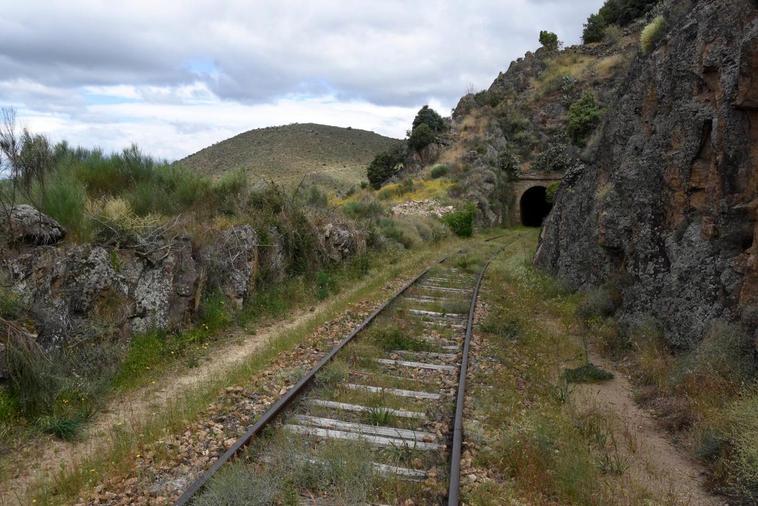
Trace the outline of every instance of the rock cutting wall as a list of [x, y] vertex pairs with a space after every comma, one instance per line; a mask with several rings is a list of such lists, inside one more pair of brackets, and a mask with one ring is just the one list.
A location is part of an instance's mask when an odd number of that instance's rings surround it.
[[595, 286], [611, 279], [620, 280], [623, 293], [622, 309], [625, 319], [648, 313], [663, 322], [672, 345], [686, 349], [699, 340], [712, 319], [740, 320], [750, 332], [758, 332], [758, 246], [756, 242], [758, 203], [758, 7], [751, 0], [705, 0], [689, 2], [671, 2], [664, 8], [669, 32], [649, 55], [640, 55], [631, 67], [624, 86], [609, 109], [602, 134], [586, 165], [574, 168], [565, 177], [552, 212], [546, 222], [534, 262], [577, 287]]

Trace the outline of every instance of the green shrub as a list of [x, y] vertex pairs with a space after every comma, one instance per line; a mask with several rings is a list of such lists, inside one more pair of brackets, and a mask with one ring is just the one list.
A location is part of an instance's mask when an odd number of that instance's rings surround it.
[[410, 148], [416, 151], [419, 151], [431, 144], [436, 142], [437, 138], [431, 127], [425, 123], [423, 123], [413, 129], [408, 140], [408, 144]]
[[599, 14], [591, 14], [584, 26], [582, 38], [585, 44], [593, 43], [602, 41], [604, 37], [607, 24], [606, 20]]
[[431, 175], [432, 179], [437, 179], [448, 175], [449, 171], [449, 166], [442, 164], [437, 164], [432, 167], [430, 175]]
[[605, 318], [613, 315], [616, 311], [621, 303], [621, 293], [617, 289], [607, 286], [603, 286], [593, 289], [588, 292], [576, 311], [579, 318], [584, 321], [588, 321], [594, 318]]
[[89, 223], [85, 213], [87, 198], [86, 189], [82, 183], [76, 179], [72, 173], [67, 171], [59, 171], [54, 173], [46, 185], [44, 193], [39, 191], [40, 196], [36, 200], [41, 202], [41, 211], [52, 217], [62, 224], [69, 232], [78, 238], [87, 240], [89, 233]]
[[443, 218], [444, 223], [446, 223], [454, 233], [460, 237], [471, 237], [473, 234], [473, 226], [476, 213], [476, 206], [473, 204], [468, 204], [465, 208], [446, 214]]
[[373, 199], [361, 199], [363, 200], [350, 201], [343, 205], [343, 212], [348, 216], [355, 219], [366, 219], [371, 220], [376, 219], [384, 215], [384, 209], [380, 203]]
[[115, 371], [117, 356], [116, 348], [108, 343], [83, 343], [75, 349], [61, 349], [48, 352], [42, 350], [38, 345], [23, 338], [12, 338], [7, 341], [6, 356], [10, 392], [21, 414], [40, 428], [62, 438], [71, 438], [84, 420], [91, 416], [96, 406], [101, 402], [102, 396]]
[[316, 296], [318, 300], [323, 300], [336, 291], [336, 282], [333, 276], [329, 272], [323, 271], [318, 271], [315, 276]]
[[423, 124], [427, 125], [432, 132], [436, 134], [444, 132], [447, 128], [443, 118], [435, 111], [425, 104], [418, 112], [413, 121], [412, 126], [412, 130], [415, 130]]
[[398, 173], [405, 159], [405, 151], [404, 147], [398, 147], [379, 154], [374, 159], [369, 165], [367, 171], [367, 176], [370, 183], [374, 189], [378, 189], [389, 179]]
[[591, 363], [588, 363], [577, 368], [568, 369], [564, 370], [563, 376], [568, 383], [593, 383], [607, 381], [614, 378], [613, 374], [598, 367]]
[[659, 2], [657, 0], [607, 0], [597, 14], [591, 14], [584, 25], [583, 38], [584, 43], [600, 42], [604, 38], [606, 27], [613, 25], [625, 26], [644, 15], [654, 5]]
[[540, 31], [539, 37], [539, 41], [541, 45], [545, 48], [549, 50], [557, 50], [559, 43], [557, 34], [547, 31]]
[[[24, 308], [21, 299], [13, 292], [1, 284], [0, 285], [0, 318], [11, 320], [21, 317]], [[0, 283], [3, 281], [0, 277]]]
[[641, 33], [640, 40], [641, 49], [644, 54], [651, 52], [657, 42], [661, 39], [665, 32], [666, 23], [664, 16], [657, 16], [647, 25], [645, 27]]
[[580, 99], [571, 105], [568, 116], [567, 133], [574, 143], [580, 146], [584, 146], [587, 139], [598, 125], [602, 116], [602, 110], [596, 103], [594, 96], [588, 92]]

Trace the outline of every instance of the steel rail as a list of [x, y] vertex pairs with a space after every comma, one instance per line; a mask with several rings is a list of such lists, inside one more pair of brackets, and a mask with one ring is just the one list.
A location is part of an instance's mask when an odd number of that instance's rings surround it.
[[465, 395], [466, 377], [468, 366], [470, 345], [473, 329], [477, 299], [484, 275], [488, 267], [494, 258], [506, 248], [503, 246], [493, 254], [480, 271], [472, 296], [464, 341], [463, 354], [461, 363], [455, 413], [451, 453], [448, 494], [448, 506], [458, 506], [460, 491], [460, 471], [463, 431], [463, 415]]
[[[327, 364], [358, 334], [362, 331], [383, 311], [411, 287], [430, 270], [431, 266], [425, 269], [405, 285], [396, 293], [372, 313], [346, 337], [341, 341], [310, 370], [308, 374], [304, 377], [273, 404], [244, 435], [239, 438], [210, 468], [194, 481], [190, 485], [183, 493], [175, 503], [176, 506], [186, 506], [192, 499], [224, 465], [238, 455], [264, 427], [278, 415], [298, 396], [302, 393], [315, 377], [319, 370]], [[436, 263], [442, 263], [446, 261], [446, 257]]]

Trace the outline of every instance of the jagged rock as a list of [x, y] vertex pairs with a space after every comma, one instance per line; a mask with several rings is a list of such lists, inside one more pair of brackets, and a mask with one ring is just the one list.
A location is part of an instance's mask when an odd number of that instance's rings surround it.
[[65, 247], [40, 247], [7, 260], [6, 265], [15, 291], [29, 308], [39, 331], [38, 342], [47, 349], [78, 336], [87, 336], [109, 330], [123, 336], [155, 329], [175, 328], [185, 322], [193, 313], [199, 275], [189, 239], [183, 238], [166, 244], [159, 261], [152, 261], [132, 250], [107, 249], [100, 246], [84, 245]]
[[555, 207], [546, 222], [534, 262], [579, 288], [595, 285], [614, 279], [623, 279], [622, 319], [648, 313], [662, 322], [672, 345], [687, 349], [697, 342], [712, 319], [740, 320], [758, 337], [758, 174], [758, 111], [755, 107], [758, 68], [758, 8], [749, 0], [721, 0], [693, 3], [690, 11], [678, 15], [673, 1], [663, 5], [670, 33], [653, 53], [637, 57], [615, 102], [608, 105], [610, 113], [597, 144], [587, 157], [587, 167], [568, 173], [557, 195]]
[[331, 261], [338, 262], [356, 254], [365, 251], [365, 237], [356, 230], [344, 223], [337, 223], [329, 222], [323, 226], [321, 234], [325, 252], [327, 256]]
[[13, 207], [7, 217], [7, 220], [3, 219], [3, 227], [7, 230], [9, 237], [12, 242], [39, 245], [53, 244], [63, 239], [66, 233], [65, 229], [57, 221], [41, 212], [29, 205], [21, 204]]
[[284, 279], [288, 267], [284, 239], [281, 233], [274, 227], [270, 227], [264, 237], [261, 238], [259, 263], [260, 265], [260, 274], [259, 279], [264, 282], [279, 282]]
[[252, 293], [258, 266], [258, 251], [259, 241], [255, 230], [249, 225], [237, 225], [222, 232], [214, 245], [207, 249], [204, 259], [209, 267], [209, 284], [218, 289], [237, 307], [241, 307], [245, 299]]

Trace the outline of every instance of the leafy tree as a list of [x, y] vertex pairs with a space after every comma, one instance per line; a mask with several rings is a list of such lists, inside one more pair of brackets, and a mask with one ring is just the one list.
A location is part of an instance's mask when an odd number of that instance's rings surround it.
[[570, 106], [568, 120], [567, 133], [574, 143], [580, 146], [585, 146], [586, 140], [598, 124], [602, 116], [602, 110], [597, 104], [594, 97], [591, 93], [587, 92], [584, 96]]
[[601, 14], [591, 14], [587, 20], [587, 23], [585, 23], [582, 37], [585, 44], [603, 41], [604, 36], [607, 23]]
[[422, 123], [415, 127], [412, 131], [408, 141], [409, 146], [416, 151], [419, 151], [432, 143], [436, 142], [437, 138], [432, 128], [427, 123]]
[[548, 31], [540, 31], [539, 40], [543, 47], [549, 50], [557, 50], [559, 42], [557, 34]]
[[443, 118], [435, 111], [425, 104], [419, 111], [413, 121], [412, 130], [416, 130], [421, 124], [425, 124], [435, 133], [443, 133], [446, 129], [446, 125]]
[[403, 162], [405, 158], [405, 148], [401, 146], [378, 154], [369, 165], [367, 171], [367, 175], [369, 182], [374, 189], [379, 189], [384, 183], [398, 172], [400, 166]]

